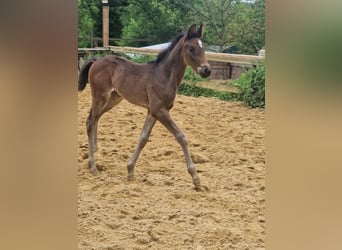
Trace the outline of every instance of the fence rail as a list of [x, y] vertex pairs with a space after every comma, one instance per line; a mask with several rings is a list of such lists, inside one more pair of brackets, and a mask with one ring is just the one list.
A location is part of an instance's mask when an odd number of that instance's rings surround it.
[[[248, 55], [232, 54], [222, 53], [206, 52], [206, 56], [209, 61], [227, 62], [231, 63], [244, 64], [254, 65], [261, 61], [262, 61], [266, 58], [263, 56]], [[104, 48], [103, 47], [93, 48], [80, 48], [77, 50], [82, 51], [109, 51], [125, 53], [140, 54], [156, 56], [161, 50], [155, 49], [141, 48], [129, 47], [109, 46]]]

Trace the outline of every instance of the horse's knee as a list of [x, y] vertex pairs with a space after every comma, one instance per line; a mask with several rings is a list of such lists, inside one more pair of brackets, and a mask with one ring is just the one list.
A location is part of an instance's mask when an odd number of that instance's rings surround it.
[[179, 144], [186, 146], [188, 145], [188, 143], [187, 139], [184, 134], [178, 134], [180, 135], [176, 135], [176, 139]]
[[144, 134], [141, 135], [139, 143], [141, 147], [144, 147], [146, 144], [148, 140], [149, 136], [148, 135], [144, 133]]

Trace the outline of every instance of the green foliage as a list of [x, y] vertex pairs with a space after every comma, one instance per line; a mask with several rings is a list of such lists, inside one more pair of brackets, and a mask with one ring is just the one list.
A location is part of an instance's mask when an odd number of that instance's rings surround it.
[[239, 88], [240, 92], [238, 96], [239, 100], [243, 101], [247, 105], [254, 108], [256, 107], [265, 108], [265, 67], [264, 63], [261, 63], [256, 66], [256, 68], [243, 73], [238, 79], [232, 83]]
[[182, 94], [188, 96], [192, 96], [197, 97], [201, 96], [206, 97], [215, 97], [221, 100], [229, 101], [232, 100], [237, 100], [238, 98], [237, 93], [223, 92], [211, 89], [200, 87], [184, 83], [182, 84], [181, 84], [178, 90], [178, 94]]
[[155, 60], [156, 58], [152, 56], [137, 56], [139, 57], [130, 58], [130, 60], [135, 62], [138, 63], [147, 63], [147, 62]]
[[257, 50], [263, 48], [265, 43], [265, 0], [255, 0], [255, 4], [246, 3], [239, 0], [194, 0], [192, 1], [178, 0], [188, 11], [187, 16], [191, 15], [194, 22], [202, 21], [205, 24], [206, 32], [203, 40], [210, 45], [219, 45], [221, 52], [225, 46], [236, 45], [239, 49], [238, 53], [245, 54], [255, 54]]
[[[238, 0], [194, 0], [190, 1], [180, 0], [173, 1], [157, 0], [121, 0], [119, 1], [109, 0], [109, 34], [110, 38], [123, 38], [121, 42], [110, 41], [111, 45], [138, 46], [139, 47], [169, 41], [178, 33], [185, 30], [193, 23], [204, 23], [205, 27], [205, 34], [203, 38], [203, 42], [208, 45], [219, 45], [222, 51], [224, 46], [236, 45], [240, 49], [237, 53], [248, 54], [255, 54], [256, 50], [264, 47], [265, 43], [265, 0], [255, 0], [254, 4], [245, 3]], [[100, 0], [78, 0], [78, 37], [79, 47], [88, 47], [101, 46], [102, 44], [92, 40], [93, 37], [102, 37], [102, 6]]]
[[90, 47], [91, 43], [91, 38], [93, 30], [95, 23], [94, 15], [100, 14], [99, 13], [99, 9], [96, 5], [95, 2], [82, 0], [78, 0], [78, 47]]
[[[100, 0], [78, 0], [78, 37], [79, 47], [94, 47], [103, 45], [100, 41], [92, 40], [94, 37], [102, 38], [102, 4]], [[119, 1], [109, 0], [109, 38], [120, 38], [121, 34], [122, 26], [120, 19], [122, 8], [126, 8], [128, 0], [121, 0]], [[113, 41], [109, 41], [110, 45], [118, 45]]]
[[238, 46], [240, 49], [239, 53], [244, 54], [255, 54], [257, 50], [262, 49], [265, 45], [265, 0], [256, 0], [254, 4], [250, 4], [242, 3], [238, 1], [233, 5], [234, 11], [234, 15], [231, 19], [231, 21], [228, 25], [228, 32], [226, 36], [227, 41], [231, 44]]
[[[156, 0], [129, 0], [127, 6], [121, 8], [121, 20], [123, 27], [121, 36], [125, 38], [136, 39], [134, 40], [125, 40], [119, 43], [120, 45], [133, 46], [144, 46], [144, 45], [160, 43], [168, 41], [178, 33], [180, 32], [184, 25], [184, 21], [187, 16], [184, 12], [184, 8], [179, 8], [179, 6], [172, 1]], [[136, 41], [140, 39], [141, 40], [147, 39], [147, 41]]]
[[197, 74], [189, 67], [187, 67], [184, 75], [183, 79], [187, 81], [197, 82], [201, 81], [205, 81], [206, 80], [202, 78]]

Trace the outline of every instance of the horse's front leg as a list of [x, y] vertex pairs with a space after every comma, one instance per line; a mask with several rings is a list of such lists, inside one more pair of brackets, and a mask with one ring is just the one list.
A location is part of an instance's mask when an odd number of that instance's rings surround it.
[[188, 142], [184, 134], [178, 127], [171, 117], [168, 110], [164, 109], [160, 110], [155, 115], [160, 122], [173, 134], [177, 141], [181, 146], [184, 154], [187, 166], [188, 173], [191, 175], [196, 190], [201, 190], [201, 186], [199, 177], [198, 176], [197, 171], [191, 157], [188, 147]]
[[139, 155], [146, 144], [156, 120], [154, 117], [152, 117], [150, 113], [148, 113], [140, 136], [139, 139], [138, 144], [131, 158], [128, 163], [127, 167], [128, 173], [128, 180], [134, 180], [134, 168]]

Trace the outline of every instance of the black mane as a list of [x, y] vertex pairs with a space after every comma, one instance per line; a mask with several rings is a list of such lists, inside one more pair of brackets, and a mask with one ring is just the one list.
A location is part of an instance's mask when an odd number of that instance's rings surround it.
[[166, 49], [162, 51], [158, 54], [156, 59], [147, 63], [151, 64], [153, 63], [156, 64], [157, 64], [164, 60], [168, 55], [175, 47], [178, 43], [181, 38], [184, 37], [185, 33], [183, 32], [179, 34], [172, 40], [172, 41], [170, 45]]
[[[162, 51], [158, 54], [156, 59], [148, 62], [148, 64], [157, 64], [164, 60], [175, 47], [177, 45], [181, 38], [183, 38], [186, 34], [186, 32], [182, 32], [176, 36], [172, 41], [170, 45], [166, 49]], [[201, 31], [197, 30], [197, 32], [194, 32], [190, 34], [187, 34], [186, 39], [189, 40], [193, 38], [199, 38], [202, 36], [198, 33]]]

